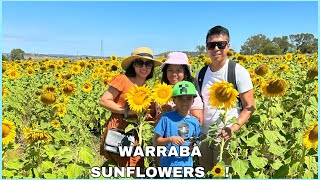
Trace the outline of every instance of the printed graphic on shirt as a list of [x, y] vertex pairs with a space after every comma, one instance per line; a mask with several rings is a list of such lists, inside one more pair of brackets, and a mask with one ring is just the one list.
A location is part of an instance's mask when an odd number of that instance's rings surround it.
[[178, 135], [184, 139], [187, 139], [189, 136], [188, 137], [189, 133], [189, 125], [187, 123], [183, 122], [179, 122], [178, 125]]

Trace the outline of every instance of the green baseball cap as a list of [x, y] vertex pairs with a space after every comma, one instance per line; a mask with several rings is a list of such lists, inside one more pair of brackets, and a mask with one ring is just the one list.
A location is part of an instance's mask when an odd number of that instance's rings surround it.
[[191, 95], [195, 97], [197, 96], [197, 92], [195, 86], [191, 82], [187, 81], [181, 81], [177, 83], [176, 83], [173, 88], [172, 98], [173, 97], [185, 95]]

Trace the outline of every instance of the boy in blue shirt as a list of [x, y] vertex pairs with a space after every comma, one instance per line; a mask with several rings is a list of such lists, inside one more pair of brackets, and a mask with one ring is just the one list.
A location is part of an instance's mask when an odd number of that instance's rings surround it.
[[[181, 146], [188, 146], [192, 148], [193, 143], [191, 143], [189, 139], [193, 137], [199, 137], [201, 132], [199, 121], [193, 116], [187, 113], [194, 101], [194, 98], [197, 97], [197, 93], [195, 87], [191, 82], [187, 81], [179, 81], [173, 88], [173, 92], [172, 94], [173, 100], [176, 106], [173, 111], [165, 113], [160, 119], [154, 130], [156, 134], [155, 143], [158, 146], [166, 146], [167, 152], [174, 146], [179, 154]], [[193, 167], [193, 161], [191, 156], [186, 157], [174, 156], [168, 157], [160, 156], [160, 167]]]

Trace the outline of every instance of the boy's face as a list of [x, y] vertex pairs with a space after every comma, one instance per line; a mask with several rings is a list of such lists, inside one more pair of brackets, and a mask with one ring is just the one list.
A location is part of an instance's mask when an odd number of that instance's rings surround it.
[[194, 97], [190, 95], [185, 95], [181, 96], [178, 96], [173, 98], [173, 100], [176, 106], [175, 107], [177, 111], [181, 111], [186, 112], [184, 111], [189, 111], [190, 107], [191, 107], [194, 101]]

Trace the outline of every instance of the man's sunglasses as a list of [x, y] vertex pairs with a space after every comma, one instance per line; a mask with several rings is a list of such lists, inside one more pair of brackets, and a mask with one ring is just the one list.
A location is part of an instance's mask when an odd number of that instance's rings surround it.
[[207, 49], [210, 50], [214, 50], [214, 49], [217, 45], [219, 49], [225, 49], [225, 48], [228, 43], [227, 41], [220, 41], [216, 42], [207, 42]]
[[135, 59], [134, 65], [139, 68], [143, 67], [144, 64], [146, 68], [150, 69], [154, 66], [154, 62], [152, 60], [144, 62], [143, 60], [137, 59], [136, 61]]

